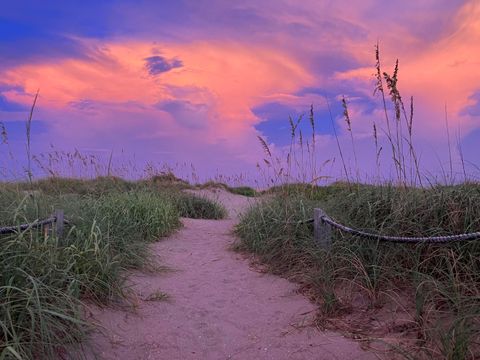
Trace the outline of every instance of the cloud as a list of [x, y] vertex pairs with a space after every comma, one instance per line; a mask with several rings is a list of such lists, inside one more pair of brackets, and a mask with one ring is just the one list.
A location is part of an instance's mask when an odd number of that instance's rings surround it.
[[204, 129], [208, 127], [209, 117], [209, 107], [205, 104], [195, 104], [188, 101], [172, 100], [168, 100], [156, 104], [155, 107], [170, 114], [176, 122], [189, 129]]
[[145, 65], [150, 75], [157, 75], [162, 73], [167, 72], [175, 68], [179, 68], [183, 66], [182, 61], [176, 58], [169, 60], [159, 55], [154, 55], [156, 56], [151, 56], [144, 59], [145, 61]]
[[[317, 123], [317, 135], [329, 146], [336, 146], [330, 137], [335, 127], [342, 141], [348, 144], [339, 99], [343, 94], [348, 98], [355, 136], [363, 139], [367, 150], [373, 120], [381, 129], [383, 116], [381, 100], [372, 96], [374, 85], [374, 44], [380, 39], [383, 69], [391, 73], [396, 57], [400, 58], [400, 89], [405, 100], [415, 96], [415, 133], [423, 149], [443, 147], [445, 138], [444, 104], [448, 105], [450, 126], [461, 130], [471, 144], [478, 140], [480, 106], [478, 61], [473, 54], [480, 52], [479, 1], [422, 0], [387, 4], [378, 0], [368, 0], [360, 2], [306, 0], [301, 3], [295, 0], [246, 0], [239, 4], [217, 0], [179, 1], [104, 1], [94, 6], [86, 2], [73, 5], [46, 0], [40, 5], [33, 1], [27, 6], [12, 1], [2, 9], [0, 62], [7, 65], [0, 70], [0, 120], [25, 118], [22, 108], [29, 109], [34, 92], [40, 87], [40, 98], [36, 115], [48, 121], [49, 127], [41, 141], [64, 141], [65, 145], [80, 143], [87, 147], [126, 146], [133, 152], [170, 154], [171, 161], [194, 156], [202, 160], [202, 150], [215, 160], [215, 152], [242, 159], [244, 165], [253, 163], [257, 146], [256, 135], [261, 133], [278, 147], [289, 143], [288, 116], [308, 112], [310, 104], [314, 104]], [[301, 123], [302, 132], [308, 132], [308, 120]], [[326, 103], [326, 98], [330, 102], [333, 124]], [[365, 150], [365, 163], [373, 157]], [[210, 159], [202, 161], [210, 166]]]
[[469, 97], [469, 99], [472, 103], [464, 108], [461, 112], [462, 115], [466, 115], [474, 117], [480, 117], [480, 92], [478, 89], [474, 94]]
[[255, 128], [267, 138], [270, 143], [280, 146], [288, 145], [291, 140], [291, 131], [289, 123], [289, 118], [290, 116], [295, 123], [301, 114], [305, 112], [305, 108], [298, 109], [292, 106], [290, 106], [277, 102], [268, 102], [270, 103], [265, 103], [253, 108], [252, 111], [260, 120], [259, 124], [255, 124]]
[[14, 102], [15, 101], [10, 101], [4, 96], [0, 93], [0, 113], [1, 111], [8, 112], [16, 112], [27, 111], [28, 107], [22, 104]]
[[70, 36], [60, 33], [49, 32], [42, 26], [37, 27], [30, 24], [2, 18], [0, 21], [0, 32], [2, 35], [0, 38], [0, 61], [4, 67], [11, 67], [26, 63], [38, 62], [44, 60], [52, 61], [54, 59], [59, 59], [72, 57], [79, 58], [85, 58], [86, 50], [81, 42]]
[[[299, 90], [303, 84], [311, 84], [312, 78], [301, 65], [288, 54], [266, 47], [253, 47], [248, 44], [227, 42], [155, 43], [140, 41], [107, 42], [84, 39], [82, 41], [95, 58], [66, 59], [19, 65], [2, 72], [2, 81], [17, 88], [4, 92], [7, 101], [31, 106], [31, 95], [40, 87], [40, 95], [34, 118], [48, 119], [48, 132], [34, 138], [38, 152], [52, 142], [61, 148], [74, 146], [80, 148], [121, 148], [144, 159], [157, 158], [152, 155], [162, 151], [163, 159], [174, 162], [184, 159], [196, 159], [198, 165], [210, 170], [224, 164], [237, 169], [254, 165], [258, 156], [257, 131], [253, 126], [259, 119], [250, 109], [264, 102]], [[145, 62], [158, 47], [162, 49], [161, 59], [155, 56], [151, 62], [165, 69], [164, 59], [171, 66], [176, 64], [169, 59], [183, 59], [182, 71], [166, 71], [160, 76], [145, 76]], [[235, 166], [227, 164], [227, 157], [235, 160]], [[0, 120], [5, 117], [0, 112]]]

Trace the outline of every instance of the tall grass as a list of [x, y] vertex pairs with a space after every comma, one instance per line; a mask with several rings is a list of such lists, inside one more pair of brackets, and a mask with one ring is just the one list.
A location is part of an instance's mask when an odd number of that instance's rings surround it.
[[254, 253], [275, 273], [282, 274], [300, 282], [308, 295], [318, 303], [320, 311], [319, 324], [326, 327], [339, 329], [331, 318], [338, 318], [345, 326], [342, 330], [359, 335], [382, 338], [393, 345], [403, 344], [417, 358], [473, 359], [477, 354], [480, 336], [480, 245], [476, 242], [439, 245], [382, 243], [336, 233], [332, 247], [328, 252], [313, 241], [312, 227], [298, 222], [312, 216], [314, 207], [321, 207], [338, 220], [350, 226], [383, 234], [410, 236], [425, 236], [480, 231], [480, 209], [476, 205], [480, 198], [480, 186], [471, 184], [427, 189], [400, 189], [394, 186], [359, 186], [335, 185], [312, 192], [278, 194], [272, 199], [253, 207], [243, 217], [236, 230], [240, 238], [236, 249]]
[[[346, 181], [322, 187], [314, 186], [312, 182], [282, 177], [269, 183], [276, 185], [267, 191], [270, 195], [269, 199], [254, 206], [244, 214], [236, 230], [239, 238], [235, 249], [251, 252], [273, 272], [300, 282], [303, 291], [319, 306], [318, 326], [344, 331], [375, 346], [392, 349], [400, 356], [410, 359], [474, 359], [480, 357], [480, 248], [479, 241], [441, 244], [413, 244], [387, 243], [359, 238], [334, 231], [331, 249], [324, 249], [314, 242], [312, 225], [300, 221], [313, 217], [313, 207], [319, 207], [340, 222], [354, 228], [379, 234], [401, 236], [426, 236], [449, 235], [480, 231], [480, 187], [478, 183], [468, 182], [463, 165], [465, 182], [453, 185], [453, 169], [442, 184], [431, 181], [422, 173], [414, 144], [414, 103], [412, 97], [407, 106], [399, 90], [399, 64], [397, 59], [392, 75], [382, 71], [378, 44], [376, 50], [376, 84], [375, 93], [379, 94], [384, 115], [383, 123], [376, 118], [373, 124], [376, 165], [380, 170], [382, 148], [379, 139], [382, 134], [391, 150], [391, 163], [396, 172], [393, 179], [368, 185], [360, 183], [358, 174], [347, 168], [344, 155], [331, 113], [332, 124]], [[355, 148], [348, 103], [342, 98], [343, 114], [354, 150]], [[311, 169], [305, 169], [303, 162], [295, 171], [299, 173], [312, 173]], [[286, 157], [293, 157], [293, 149]], [[394, 355], [387, 352], [386, 359]], [[445, 121], [448, 130], [447, 114]]]
[[185, 193], [175, 197], [176, 204], [179, 211], [180, 216], [189, 218], [200, 219], [221, 219], [226, 218], [227, 212], [223, 205], [215, 201], [188, 193]]
[[[170, 187], [162, 188], [152, 181], [132, 182], [110, 177], [93, 180], [59, 179], [45, 179], [37, 182], [0, 184], [0, 226], [29, 223], [52, 214], [55, 208], [63, 208], [69, 222], [65, 236], [61, 238], [44, 231], [31, 229], [13, 234], [0, 236], [0, 359], [62, 358], [65, 347], [76, 343], [84, 338], [89, 325], [82, 321], [82, 302], [88, 300], [105, 305], [113, 299], [128, 299], [123, 286], [128, 269], [152, 267], [154, 263], [148, 252], [148, 243], [168, 235], [180, 226], [180, 215], [189, 216], [184, 209], [185, 202], [191, 204], [196, 217], [218, 218], [224, 215], [220, 206], [193, 195], [186, 195]], [[81, 352], [72, 356], [82, 357]]]

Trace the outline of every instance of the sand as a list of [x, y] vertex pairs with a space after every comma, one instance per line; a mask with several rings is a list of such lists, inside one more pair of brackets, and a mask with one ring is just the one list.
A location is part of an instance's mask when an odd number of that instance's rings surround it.
[[[362, 350], [357, 342], [332, 332], [322, 332], [312, 326], [316, 307], [297, 292], [297, 286], [285, 279], [251, 269], [247, 258], [228, 249], [234, 239], [232, 233], [238, 214], [247, 207], [251, 199], [219, 190], [200, 190], [203, 195], [215, 198], [225, 204], [231, 216], [225, 220], [204, 220], [182, 219], [184, 227], [172, 236], [152, 245], [152, 250], [160, 264], [168, 266], [169, 271], [154, 273], [131, 273], [130, 281], [138, 299], [135, 311], [110, 308], [92, 308], [89, 320], [97, 323], [103, 329], [92, 334], [90, 342], [84, 346], [89, 349], [89, 358], [118, 359], [265, 359], [377, 359], [374, 354]], [[148, 301], [150, 296], [160, 291], [169, 295], [166, 300]]]

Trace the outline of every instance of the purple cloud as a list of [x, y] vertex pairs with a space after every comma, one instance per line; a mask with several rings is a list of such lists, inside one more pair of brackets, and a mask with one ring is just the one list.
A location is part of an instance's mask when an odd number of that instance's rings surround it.
[[470, 97], [471, 100], [475, 101], [475, 103], [464, 108], [461, 113], [463, 115], [467, 115], [477, 117], [475, 116], [480, 116], [480, 90], [478, 90], [471, 96]]
[[195, 104], [188, 101], [174, 100], [170, 100], [168, 101], [164, 101], [157, 104], [155, 107], [166, 112], [170, 114], [174, 118], [176, 122], [184, 127], [191, 129], [201, 129], [206, 127], [208, 123], [208, 106], [205, 104]]
[[146, 67], [150, 75], [156, 75], [173, 70], [171, 69], [182, 67], [183, 65], [182, 61], [178, 59], [173, 59], [169, 60], [159, 55], [148, 57], [144, 59], [146, 62]]

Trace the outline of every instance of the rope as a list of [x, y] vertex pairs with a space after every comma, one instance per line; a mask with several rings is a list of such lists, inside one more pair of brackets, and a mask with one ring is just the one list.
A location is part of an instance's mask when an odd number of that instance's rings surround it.
[[314, 221], [314, 219], [312, 218], [303, 220], [295, 221], [275, 221], [280, 224], [298, 225], [313, 223]]
[[411, 243], [444, 243], [449, 242], [464, 241], [475, 240], [480, 238], [480, 232], [469, 233], [463, 234], [443, 236], [425, 237], [409, 237], [387, 236], [369, 233], [360, 230], [356, 230], [348, 227], [344, 225], [338, 223], [326, 216], [322, 216], [320, 219], [333, 227], [356, 236], [384, 241], [392, 242]]
[[302, 220], [297, 222], [297, 224], [306, 224], [313, 223], [314, 221], [314, 219], [312, 218], [310, 219]]
[[1, 227], [0, 230], [0, 234], [5, 234], [14, 233], [18, 231], [23, 231], [32, 228], [37, 228], [48, 224], [52, 224], [56, 221], [56, 217], [51, 217], [46, 219], [33, 222], [34, 223], [27, 224], [23, 224], [15, 226]]
[[[375, 234], [359, 230], [353, 229], [337, 222], [326, 216], [322, 216], [320, 219], [324, 222], [344, 232], [346, 232], [359, 237], [391, 242], [416, 243], [440, 243], [464, 241], [468, 241], [480, 239], [480, 232], [467, 233], [455, 235], [438, 236], [428, 237], [407, 237], [391, 236]], [[297, 225], [313, 223], [315, 219], [311, 218], [303, 220], [286, 222], [288, 224], [293, 224]]]

